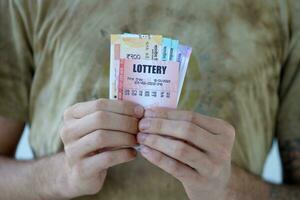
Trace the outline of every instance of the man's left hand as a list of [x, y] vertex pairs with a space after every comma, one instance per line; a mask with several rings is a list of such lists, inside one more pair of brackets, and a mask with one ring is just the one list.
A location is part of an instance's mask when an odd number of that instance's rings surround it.
[[140, 121], [139, 126], [140, 133], [138, 135], [138, 141], [141, 145], [141, 153], [147, 160], [161, 168], [181, 181], [190, 200], [197, 200], [201, 199], [208, 200], [218, 200], [225, 199], [226, 193], [226, 189], [231, 173], [231, 151], [233, 146], [235, 135], [235, 131], [233, 127], [223, 120], [204, 116], [194, 112], [173, 110], [162, 108], [155, 108], [145, 110], [144, 118]]

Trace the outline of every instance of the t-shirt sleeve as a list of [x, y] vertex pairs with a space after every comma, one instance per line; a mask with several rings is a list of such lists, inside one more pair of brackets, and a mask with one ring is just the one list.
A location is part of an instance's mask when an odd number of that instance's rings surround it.
[[286, 60], [282, 68], [281, 75], [281, 79], [279, 87], [279, 108], [277, 118], [277, 130], [276, 130], [279, 141], [282, 145], [286, 141], [300, 139], [300, 2], [295, 0], [290, 2], [292, 2], [290, 6], [291, 10], [290, 29], [290, 37], [288, 50], [286, 56]]
[[33, 56], [31, 45], [32, 39], [30, 33], [32, 29], [29, 18], [30, 12], [27, 5], [24, 5], [26, 1], [14, 1], [6, 0], [4, 1], [0, 1], [0, 116], [17, 120], [28, 121], [28, 112], [30, 92], [30, 88], [33, 75]]

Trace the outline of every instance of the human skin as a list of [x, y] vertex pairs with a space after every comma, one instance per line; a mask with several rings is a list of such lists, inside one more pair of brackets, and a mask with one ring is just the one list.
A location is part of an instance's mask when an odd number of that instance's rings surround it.
[[[8, 199], [68, 199], [85, 195], [95, 194], [101, 190], [108, 168], [123, 163], [133, 160], [137, 154], [133, 148], [137, 143], [135, 134], [138, 132], [138, 120], [143, 114], [143, 107], [133, 103], [122, 101], [111, 101], [104, 99], [76, 104], [67, 109], [64, 114], [64, 124], [60, 133], [64, 146], [64, 152], [53, 156], [35, 161], [21, 162], [2, 157], [0, 161], [0, 176], [1, 174], [0, 188], [1, 198]], [[9, 136], [2, 131], [1, 135], [4, 139]], [[5, 120], [2, 119], [1, 125], [5, 128]]]
[[[234, 128], [222, 120], [208, 117], [192, 112], [158, 108], [144, 111], [139, 105], [103, 99], [94, 101], [77, 104], [66, 110], [64, 118], [65, 125], [60, 133], [65, 146], [65, 151], [48, 157], [30, 161], [16, 161], [12, 157], [24, 126], [24, 122], [0, 118], [0, 178], [0, 193], [2, 199], [22, 199], [26, 200], [45, 199], [67, 199], [77, 196], [96, 193], [100, 190], [105, 179], [106, 169], [115, 165], [133, 160], [136, 154], [129, 148], [122, 148], [126, 146], [131, 147], [138, 142], [142, 144], [142, 155], [153, 164], [158, 166], [178, 179], [182, 184], [188, 196], [192, 199], [248, 200], [252, 199], [271, 200], [294, 200], [299, 199], [300, 195], [299, 185], [300, 181], [299, 170], [296, 166], [300, 159], [299, 153], [300, 141], [291, 141], [293, 145], [287, 144], [285, 148], [280, 148], [294, 155], [293, 159], [287, 160], [291, 157], [282, 157], [289, 164], [288, 171], [293, 175], [286, 184], [276, 185], [268, 183], [235, 165], [231, 164], [231, 150], [234, 138]], [[106, 130], [110, 128], [111, 133], [115, 136], [108, 137]], [[134, 134], [138, 133], [137, 142]], [[115, 137], [122, 137], [121, 141]], [[172, 148], [166, 149], [164, 145]]]
[[257, 199], [264, 200], [285, 200], [283, 199], [295, 200], [300, 198], [299, 175], [299, 158], [300, 140], [293, 141], [293, 144], [280, 148], [293, 154], [293, 159], [285, 163], [290, 163], [288, 169], [292, 171], [294, 183], [287, 185], [273, 185], [265, 182], [260, 178], [249, 173], [231, 163], [231, 152], [234, 140], [235, 130], [231, 125], [224, 121], [219, 119], [201, 115], [199, 113], [161, 108], [155, 108], [153, 109], [146, 109], [144, 116], [140, 121], [139, 126], [138, 142], [143, 145], [141, 147], [141, 152], [144, 157], [153, 164], [159, 167], [175, 177], [181, 182], [187, 194], [191, 200], [238, 200], [242, 199], [247, 200]]
[[226, 187], [229, 181], [231, 173], [231, 152], [235, 136], [235, 129], [229, 124], [222, 120], [201, 115], [195, 112], [183, 111], [159, 108], [154, 109], [146, 109], [144, 117], [139, 124], [138, 142], [142, 144], [141, 149], [142, 155], [148, 160], [172, 175], [181, 181], [189, 198], [193, 200], [199, 199], [204, 199], [208, 200], [212, 199], [221, 200], [226, 194]]

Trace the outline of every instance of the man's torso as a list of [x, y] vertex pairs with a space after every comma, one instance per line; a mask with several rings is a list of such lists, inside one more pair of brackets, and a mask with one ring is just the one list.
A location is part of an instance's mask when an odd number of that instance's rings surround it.
[[[39, 157], [55, 153], [63, 148], [59, 138], [59, 129], [61, 125], [63, 111], [72, 104], [97, 98], [108, 98], [109, 76], [109, 54], [110, 34], [127, 32], [157, 34], [173, 37], [193, 47], [193, 51], [179, 105], [180, 109], [192, 110], [200, 113], [225, 119], [236, 127], [236, 141], [233, 152], [233, 161], [256, 174], [260, 174], [267, 154], [272, 142], [278, 100], [277, 91], [282, 60], [284, 55], [285, 37], [284, 23], [281, 11], [283, 6], [276, 1], [242, 0], [219, 1], [215, 0], [187, 1], [157, 1], [137, 0], [123, 1], [119, 0], [109, 1], [70, 1], [43, 1], [34, 5], [32, 21], [32, 44], [35, 68], [35, 74], [32, 84], [30, 100], [30, 120], [31, 128], [30, 141], [35, 154]], [[183, 199], [187, 198], [180, 183], [172, 177], [139, 157], [136, 161], [109, 169], [108, 176], [103, 189], [99, 195], [102, 199]]]

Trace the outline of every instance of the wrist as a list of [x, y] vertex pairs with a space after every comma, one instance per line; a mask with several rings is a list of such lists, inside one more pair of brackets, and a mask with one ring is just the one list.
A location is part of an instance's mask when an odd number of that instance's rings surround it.
[[40, 160], [36, 162], [33, 173], [37, 174], [36, 179], [36, 183], [37, 187], [40, 187], [39, 192], [40, 190], [40, 195], [41, 199], [47, 199], [60, 200], [69, 199], [68, 195], [67, 184], [67, 179], [65, 167], [63, 167], [65, 164], [64, 158], [65, 159], [64, 153], [60, 153]]
[[269, 188], [268, 184], [261, 180], [261, 178], [246, 171], [233, 164], [231, 169], [232, 169], [231, 175], [226, 191], [226, 200], [237, 200], [241, 199], [248, 200], [256, 199], [265, 200], [269, 199]]
[[[233, 164], [232, 163], [231, 171], [231, 175], [229, 179], [229, 181], [227, 185], [226, 190], [225, 200], [238, 200], [245, 195], [245, 190], [247, 190], [244, 185], [247, 180], [247, 177], [245, 177], [245, 173], [244, 171]], [[246, 197], [245, 198], [246, 200]]]

